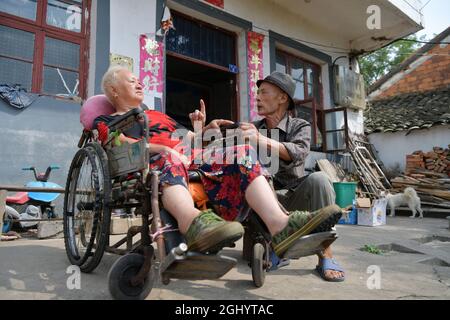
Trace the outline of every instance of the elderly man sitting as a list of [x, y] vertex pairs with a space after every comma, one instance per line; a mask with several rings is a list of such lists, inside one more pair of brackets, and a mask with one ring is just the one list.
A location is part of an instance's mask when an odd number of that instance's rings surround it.
[[[258, 115], [265, 119], [251, 123], [242, 123], [240, 128], [244, 131], [244, 135], [254, 141], [259, 145], [271, 150], [272, 154], [279, 154], [279, 170], [274, 176], [274, 184], [279, 200], [287, 210], [316, 210], [335, 203], [335, 193], [331, 181], [324, 173], [318, 172], [305, 176], [304, 172], [305, 160], [310, 150], [311, 126], [307, 121], [299, 118], [293, 118], [289, 111], [295, 107], [293, 99], [296, 86], [294, 81], [289, 75], [279, 72], [275, 72], [264, 79], [257, 82], [258, 87], [257, 104]], [[319, 257], [319, 262], [316, 269], [324, 280], [336, 282], [345, 280], [344, 271], [333, 258], [330, 246]], [[278, 129], [278, 140], [265, 136], [257, 129]]]

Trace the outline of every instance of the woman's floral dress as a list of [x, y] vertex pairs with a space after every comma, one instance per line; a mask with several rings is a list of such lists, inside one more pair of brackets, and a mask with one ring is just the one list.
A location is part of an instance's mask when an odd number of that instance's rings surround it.
[[[196, 170], [201, 171], [202, 183], [209, 200], [218, 215], [229, 221], [235, 220], [245, 203], [245, 192], [254, 179], [262, 175], [267, 176], [266, 172], [258, 160], [256, 151], [250, 145], [238, 145], [210, 150], [204, 155], [205, 149], [195, 149], [182, 142], [183, 134], [176, 134], [177, 138], [172, 135], [178, 130], [182, 130], [187, 133], [186, 129], [168, 116], [158, 111], [146, 110], [149, 123], [149, 142], [167, 146], [186, 156], [189, 160], [189, 164], [166, 152], [150, 155], [150, 169], [160, 172], [159, 178], [161, 187], [169, 185], [181, 185], [187, 188], [189, 183], [188, 170]], [[141, 125], [137, 125], [123, 134], [127, 136], [138, 139], [143, 135]], [[117, 116], [101, 116], [95, 120], [94, 125], [98, 128], [113, 120]]]

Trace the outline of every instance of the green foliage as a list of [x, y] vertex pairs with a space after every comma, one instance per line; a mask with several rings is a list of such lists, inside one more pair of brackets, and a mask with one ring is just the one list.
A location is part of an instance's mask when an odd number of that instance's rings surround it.
[[381, 255], [385, 252], [384, 251], [378, 248], [374, 245], [365, 245], [361, 250], [372, 254]]
[[[361, 73], [363, 75], [366, 87], [367, 88], [383, 76], [392, 70], [396, 66], [405, 60], [414, 52], [424, 44], [411, 41], [399, 40], [370, 54], [359, 58]], [[414, 40], [424, 40], [426, 36], [425, 34], [418, 39], [416, 34], [407, 37], [407, 39]]]

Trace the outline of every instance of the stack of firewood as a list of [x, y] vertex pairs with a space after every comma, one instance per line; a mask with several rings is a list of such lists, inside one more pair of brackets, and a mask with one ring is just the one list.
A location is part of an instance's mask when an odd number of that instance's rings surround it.
[[405, 174], [396, 178], [391, 181], [393, 188], [391, 191], [392, 193], [401, 192], [407, 187], [413, 187], [417, 192], [422, 201], [422, 204], [449, 210], [450, 208], [450, 145], [448, 150], [435, 146], [431, 152], [416, 151], [412, 154], [406, 156], [406, 167]]
[[[417, 192], [422, 201], [422, 204], [427, 205], [450, 209], [450, 179], [446, 178], [440, 178], [437, 176], [428, 175], [428, 177], [422, 178], [414, 178], [410, 176], [401, 176], [397, 177], [391, 181], [393, 188], [391, 191], [392, 193], [403, 192], [406, 187], [413, 187]], [[424, 174], [425, 177], [428, 174]]]
[[406, 156], [406, 167], [405, 174], [411, 176], [415, 178], [421, 178], [423, 177], [421, 173], [415, 173], [419, 170], [416, 169], [425, 169], [432, 172], [439, 173], [443, 174], [450, 177], [450, 153], [449, 149], [444, 149], [440, 147], [434, 147], [432, 151], [424, 153], [422, 150], [416, 151], [412, 154]]

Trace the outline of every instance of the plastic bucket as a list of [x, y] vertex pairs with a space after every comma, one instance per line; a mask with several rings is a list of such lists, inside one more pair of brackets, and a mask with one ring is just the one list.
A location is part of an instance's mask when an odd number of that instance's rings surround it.
[[353, 204], [353, 200], [355, 199], [356, 192], [357, 182], [334, 182], [333, 185], [336, 195], [336, 204], [342, 208], [344, 208], [348, 206]]

